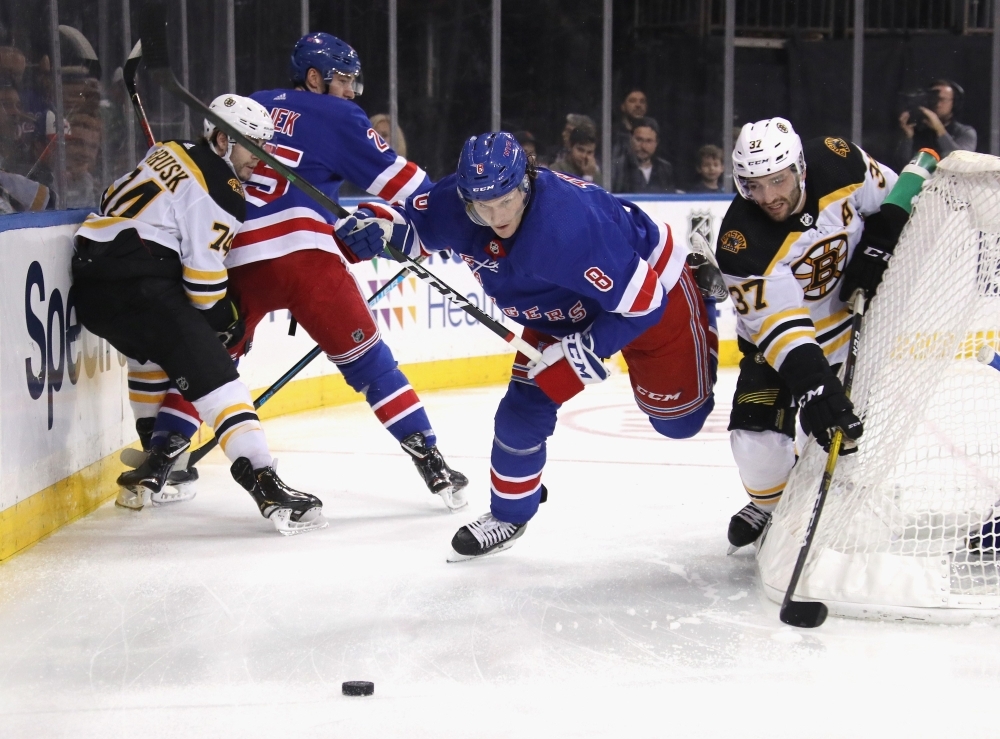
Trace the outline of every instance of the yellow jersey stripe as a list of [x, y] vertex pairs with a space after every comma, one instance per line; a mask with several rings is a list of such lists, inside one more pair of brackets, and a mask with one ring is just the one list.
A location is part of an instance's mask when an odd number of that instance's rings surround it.
[[774, 487], [763, 490], [756, 490], [751, 488], [744, 483], [744, 487], [750, 495], [759, 496], [764, 496], [782, 492], [788, 482], [786, 481]]
[[830, 316], [813, 322], [818, 333], [819, 332], [828, 327], [836, 324], [844, 320], [850, 315], [850, 311], [845, 308]]
[[850, 338], [850, 326], [845, 327], [845, 332], [838, 337], [822, 346], [824, 354], [828, 356], [831, 355], [843, 346], [849, 342]]
[[195, 281], [216, 282], [227, 279], [228, 271], [225, 269], [217, 271], [210, 271], [193, 269], [185, 265], [182, 271], [184, 280]]
[[81, 227], [95, 229], [107, 227], [130, 221], [131, 219], [119, 217], [88, 217], [83, 223]]
[[826, 209], [828, 206], [837, 201], [849, 197], [855, 191], [863, 186], [865, 182], [859, 182], [843, 187], [819, 199], [818, 207], [820, 212]]
[[754, 335], [753, 340], [756, 345], [764, 336], [769, 333], [776, 324], [795, 318], [809, 318], [810, 314], [808, 308], [804, 307], [790, 309], [776, 313], [768, 317], [763, 321], [759, 332]]
[[792, 231], [786, 238], [764, 273], [764, 276], [770, 275], [776, 266], [785, 259], [793, 244], [801, 237], [803, 232]]
[[815, 332], [812, 328], [798, 327], [784, 335], [765, 350], [765, 358], [772, 367], [775, 366], [775, 360], [780, 355], [787, 345], [795, 341], [803, 339], [807, 339], [815, 342]]
[[183, 146], [173, 142], [169, 142], [162, 145], [171, 151], [182, 163], [201, 186], [205, 192], [209, 191], [203, 175], [199, 168], [189, 156]]
[[211, 307], [225, 296], [225, 291], [209, 294], [186, 292], [187, 296], [190, 301], [198, 305], [204, 305], [207, 307]]

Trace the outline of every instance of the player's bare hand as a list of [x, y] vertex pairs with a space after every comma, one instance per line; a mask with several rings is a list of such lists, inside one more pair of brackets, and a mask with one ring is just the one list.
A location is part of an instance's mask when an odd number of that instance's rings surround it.
[[907, 138], [913, 138], [915, 130], [915, 124], [910, 122], [910, 116], [909, 111], [903, 111], [899, 117], [900, 128], [903, 130]]

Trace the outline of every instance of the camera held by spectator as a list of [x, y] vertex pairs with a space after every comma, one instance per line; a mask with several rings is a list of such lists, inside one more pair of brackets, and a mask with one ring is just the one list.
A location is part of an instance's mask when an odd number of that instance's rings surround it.
[[943, 158], [955, 150], [976, 150], [977, 134], [973, 127], [956, 121], [955, 115], [960, 112], [964, 96], [964, 89], [956, 82], [944, 79], [936, 79], [925, 89], [906, 93], [901, 96], [903, 110], [899, 117], [899, 124], [903, 134], [896, 151], [896, 166], [904, 166], [920, 148], [932, 148]]

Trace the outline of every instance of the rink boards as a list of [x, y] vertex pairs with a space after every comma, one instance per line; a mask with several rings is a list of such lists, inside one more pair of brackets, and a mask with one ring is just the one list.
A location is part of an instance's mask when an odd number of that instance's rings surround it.
[[[0, 219], [0, 423], [0, 561], [95, 508], [115, 492], [114, 481], [121, 469], [117, 453], [136, 440], [128, 399], [125, 360], [116, 350], [78, 325], [70, 279], [71, 239], [87, 210], [52, 213], [9, 215]], [[373, 308], [379, 329], [417, 391], [506, 382], [512, 357], [509, 347], [416, 278], [408, 276]], [[290, 314], [282, 310], [267, 317], [256, 330], [251, 354], [240, 363], [240, 374], [257, 391], [267, 387], [315, 345], [302, 328], [289, 337]], [[359, 400], [330, 362], [320, 357], [260, 411], [263, 418]], [[676, 241], [686, 244], [696, 231], [713, 244], [730, 197], [663, 196], [635, 202], [657, 219], [670, 223]], [[495, 319], [516, 328], [486, 296], [461, 260], [433, 255], [426, 266]], [[364, 295], [370, 295], [401, 270], [396, 262], [376, 260], [351, 267]], [[728, 302], [719, 308], [720, 358], [723, 364], [736, 364], [735, 313]]]

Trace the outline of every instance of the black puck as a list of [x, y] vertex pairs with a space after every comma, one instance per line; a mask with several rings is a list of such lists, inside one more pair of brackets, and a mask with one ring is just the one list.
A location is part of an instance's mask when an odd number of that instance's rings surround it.
[[369, 696], [374, 694], [374, 683], [367, 681], [347, 681], [342, 684], [342, 694], [348, 696]]

